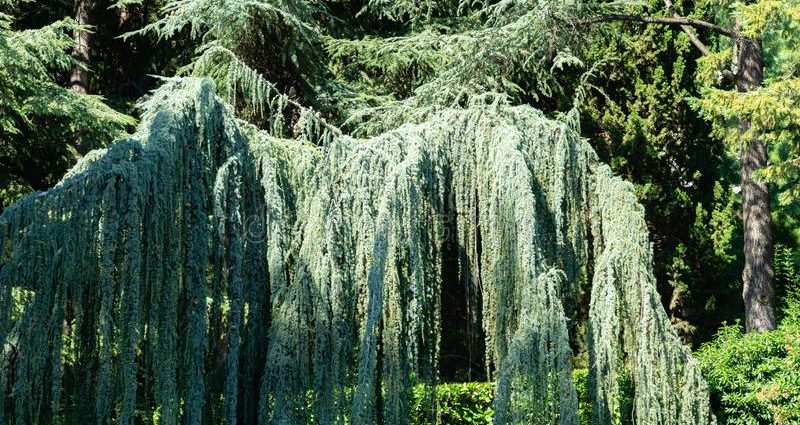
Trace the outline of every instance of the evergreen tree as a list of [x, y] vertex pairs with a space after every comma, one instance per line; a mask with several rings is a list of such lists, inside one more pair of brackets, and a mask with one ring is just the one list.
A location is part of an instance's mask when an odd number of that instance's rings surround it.
[[[571, 323], [577, 320], [576, 298], [591, 283], [587, 338], [594, 423], [621, 421], [622, 382], [628, 377], [634, 388], [634, 422], [645, 424], [712, 424], [707, 389], [694, 359], [675, 333], [661, 305], [651, 269], [652, 257], [643, 212], [629, 184], [614, 176], [568, 123], [551, 120], [532, 108], [492, 105], [440, 110], [426, 122], [401, 127], [369, 139], [319, 133], [313, 124], [296, 140], [276, 138], [238, 121], [213, 93], [209, 81], [175, 79], [154, 93], [144, 106], [143, 124], [133, 138], [86, 156], [52, 190], [25, 198], [0, 214], [0, 337], [5, 343], [0, 360], [0, 421], [15, 424], [81, 420], [132, 424], [140, 414], [160, 423], [408, 423], [412, 385], [420, 383], [436, 388], [442, 325], [441, 293], [451, 286], [443, 277], [446, 237], [456, 237], [467, 256], [456, 255], [459, 274], [450, 278], [467, 283], [481, 311], [473, 320], [484, 331], [486, 370], [495, 382], [495, 423], [576, 424], [578, 407], [572, 375]], [[306, 123], [317, 119], [304, 109]], [[435, 404], [426, 412], [435, 419]]]
[[[743, 293], [747, 331], [761, 331], [775, 329], [773, 250], [773, 243], [769, 188], [758, 176], [767, 166], [768, 155], [765, 143], [775, 138], [779, 145], [794, 145], [793, 138], [784, 131], [784, 126], [793, 127], [792, 108], [787, 106], [785, 101], [796, 102], [795, 58], [781, 40], [774, 46], [767, 46], [767, 52], [775, 52], [766, 59], [775, 61], [777, 73], [763, 87], [765, 57], [762, 39], [770, 41], [773, 34], [780, 36], [793, 36], [797, 33], [788, 22], [797, 15], [798, 6], [795, 1], [711, 2], [718, 17], [716, 23], [681, 16], [670, 0], [664, 0], [669, 17], [656, 17], [637, 15], [606, 15], [584, 21], [588, 23], [619, 20], [680, 27], [704, 57], [705, 68], [702, 75], [716, 75], [734, 85], [735, 90], [707, 88], [704, 97], [694, 103], [706, 116], [715, 120], [717, 131], [734, 144], [740, 146], [740, 172], [744, 229], [744, 252]], [[695, 34], [694, 28], [714, 33], [730, 40], [720, 42], [722, 50], [713, 53]], [[772, 170], [773, 175], [791, 178], [792, 160]]]
[[[12, 29], [14, 21], [10, 15], [0, 13], [0, 88], [3, 94], [0, 98], [0, 198], [5, 205], [32, 189], [41, 190], [51, 186], [72, 163], [78, 152], [100, 147], [123, 134], [134, 122], [131, 118], [115, 111], [106, 105], [101, 97], [80, 95], [62, 87], [57, 77], [62, 72], [67, 73], [74, 63], [69, 54], [74, 45], [70, 32], [80, 29], [72, 19], [60, 20], [39, 29], [17, 30]], [[12, 3], [4, 6], [9, 11], [14, 11], [17, 5]]]
[[[47, 136], [50, 157], [8, 173], [48, 169], [50, 174], [35, 184], [45, 188], [80, 154], [120, 136], [133, 120], [106, 107], [101, 98], [68, 90], [73, 81], [93, 92], [133, 99], [144, 91], [147, 72], [191, 76], [211, 79], [171, 78], [141, 103], [142, 124], [131, 138], [87, 154], [52, 190], [23, 198], [0, 216], [0, 423], [105, 422], [204, 423], [408, 423], [412, 386], [428, 386], [423, 414], [436, 421], [435, 386], [457, 375], [444, 356], [465, 348], [470, 373], [495, 382], [495, 423], [577, 423], [578, 406], [571, 370], [588, 357], [593, 423], [714, 424], [705, 383], [693, 358], [678, 336], [698, 337], [691, 325], [715, 316], [697, 312], [728, 292], [707, 287], [738, 263], [728, 248], [737, 234], [723, 148], [706, 138], [708, 118], [714, 135], [740, 146], [745, 230], [745, 297], [749, 331], [770, 328], [771, 229], [766, 178], [780, 189], [784, 214], [795, 200], [796, 65], [794, 17], [800, 15], [796, 1], [697, 2], [697, 17], [683, 17], [669, 0], [647, 11], [667, 11], [666, 17], [639, 14], [639, 3], [513, 0], [479, 2], [410, 0], [354, 2], [251, 0], [179, 0], [155, 1], [77, 0], [75, 21], [51, 16], [74, 11], [15, 10], [27, 25], [0, 18], [0, 62], [10, 64], [0, 83], [12, 97], [0, 101], [0, 135], [8, 134], [11, 165], [27, 142]], [[637, 55], [620, 61], [611, 58], [615, 42]], [[600, 158], [639, 184], [636, 188], [615, 177]], [[647, 226], [660, 226], [655, 234], [656, 270]], [[58, 23], [22, 32], [34, 21]], [[633, 387], [632, 411], [626, 405], [626, 386]], [[619, 31], [649, 25], [635, 37]], [[578, 134], [589, 134], [600, 157]], [[647, 223], [637, 197], [648, 203]], [[775, 165], [766, 164], [768, 145]]]
[[[497, 102], [530, 103], [556, 114], [569, 110], [576, 98], [583, 98], [593, 85], [611, 88], [610, 97], [625, 95], [612, 87], [615, 75], [600, 77], [597, 68], [609, 59], [586, 54], [585, 45], [615, 38], [617, 30], [585, 24], [608, 20], [644, 21], [668, 25], [692, 25], [729, 32], [722, 27], [679, 16], [656, 18], [625, 14], [633, 10], [626, 2], [596, 4], [589, 2], [506, 1], [493, 4], [462, 4], [413, 2], [369, 3], [356, 13], [345, 6], [335, 9], [320, 2], [313, 12], [267, 2], [260, 7], [279, 8], [285, 15], [262, 15], [252, 3], [192, 1], [175, 2], [163, 19], [149, 28], [167, 37], [188, 26], [205, 42], [200, 55], [185, 70], [195, 75], [212, 77], [242, 114], [263, 127], [289, 135], [297, 112], [270, 115], [281, 119], [276, 123], [259, 122], [259, 113], [284, 109], [279, 92], [289, 90], [291, 103], [310, 100], [330, 120], [359, 135], [377, 134], [405, 122], [419, 122], [441, 108]], [[688, 339], [696, 332], [684, 319], [703, 317], [705, 308], [719, 298], [720, 305], [729, 305], [729, 289], [715, 290], [716, 280], [732, 281], [728, 270], [738, 264], [725, 249], [711, 249], [708, 234], [696, 235], [697, 226], [708, 227], [694, 213], [718, 209], [730, 215], [726, 192], [713, 198], [714, 181], [727, 158], [716, 140], [703, 143], [707, 128], [685, 104], [683, 97], [697, 94], [697, 85], [680, 80], [694, 74], [696, 56], [711, 52], [687, 26], [685, 40], [668, 31], [652, 30], [670, 50], [676, 42], [684, 46], [679, 57], [667, 50], [658, 57], [640, 54], [640, 63], [654, 64], [650, 75], [644, 75], [640, 65], [636, 70], [644, 81], [652, 81], [651, 93], [639, 92], [648, 111], [635, 111], [653, 122], [647, 136], [677, 164], [644, 164], [637, 169], [616, 168], [643, 182], [656, 167], [661, 170], [657, 181], [648, 181], [651, 194], [641, 193], [644, 199], [666, 189], [658, 207], [666, 206], [676, 212], [665, 214], [655, 205], [649, 205], [651, 223], [663, 230], [665, 238], [657, 238], [658, 272], [666, 305], [671, 305], [676, 323], [683, 324]], [[299, 29], [269, 38], [282, 51], [292, 52], [290, 46], [307, 44], [303, 51], [326, 51], [298, 60], [298, 55], [266, 63], [251, 58], [266, 48], [239, 38], [236, 34], [275, 31], [286, 26], [285, 20]], [[614, 105], [604, 105], [604, 96], [591, 96], [588, 116], [583, 119], [588, 131], [614, 131]], [[711, 252], [723, 255], [708, 259], [721, 266], [709, 276], [700, 276], [688, 262]], [[288, 61], [297, 61], [289, 67], [301, 82], [273, 83], [272, 77]], [[393, 24], [365, 25], [355, 16], [374, 15]], [[353, 22], [351, 32], [338, 31], [325, 22]], [[656, 125], [654, 121], [669, 114], [675, 119], [672, 125]], [[623, 161], [631, 152], [608, 152]], [[731, 315], [713, 313], [715, 323]], [[696, 53], [684, 50], [686, 45], [700, 46]], [[655, 105], [658, 101], [670, 102], [671, 109]], [[750, 262], [770, 255], [754, 255], [751, 249]], [[587, 72], [584, 62], [596, 64]], [[686, 277], [692, 267], [697, 277]], [[684, 229], [673, 232], [673, 223]], [[672, 77], [676, 81], [655, 83]]]
[[[772, 235], [769, 190], [768, 182], [775, 182], [787, 189], [778, 195], [784, 205], [796, 201], [797, 160], [798, 154], [797, 107], [800, 103], [800, 81], [798, 77], [796, 41], [798, 37], [797, 20], [800, 15], [800, 4], [796, 1], [761, 1], [731, 4], [724, 2], [718, 6], [728, 13], [738, 35], [728, 45], [736, 54], [723, 52], [707, 59], [706, 67], [714, 69], [724, 65], [727, 55], [734, 69], [729, 73], [724, 70], [719, 72], [723, 77], [731, 74], [737, 91], [709, 87], [695, 104], [714, 124], [718, 134], [740, 150], [740, 170], [745, 232], [745, 245], [744, 294], [747, 331], [775, 329], [775, 300]], [[776, 152], [770, 165], [768, 147]]]
[[[721, 322], [740, 317], [742, 313], [740, 269], [742, 256], [736, 246], [741, 246], [741, 227], [736, 218], [737, 201], [732, 187], [736, 182], [735, 163], [723, 142], [710, 134], [710, 126], [685, 99], [698, 96], [702, 85], [695, 82], [696, 60], [702, 56], [682, 31], [664, 31], [664, 27], [631, 22], [611, 23], [616, 31], [598, 37], [580, 53], [589, 63], [602, 63], [597, 72], [596, 84], [602, 91], [592, 90], [583, 106], [582, 129], [600, 156], [616, 172], [635, 184], [637, 196], [644, 206], [654, 249], [654, 268], [663, 302], [683, 339], [695, 343], [708, 339]], [[644, 13], [659, 13], [664, 7], [662, 0], [649, 1]]]

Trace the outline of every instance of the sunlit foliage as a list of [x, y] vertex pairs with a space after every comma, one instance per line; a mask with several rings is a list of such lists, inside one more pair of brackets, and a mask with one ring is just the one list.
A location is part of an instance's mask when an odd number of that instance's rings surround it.
[[[204, 80], [172, 80], [145, 102], [143, 123], [134, 137], [87, 156], [52, 190], [23, 199], [0, 215], [0, 338], [3, 342], [0, 422], [23, 424], [82, 418], [128, 424], [141, 420], [175, 423], [409, 423], [413, 386], [438, 384], [444, 250], [446, 238], [457, 238], [459, 279], [467, 284], [476, 306], [475, 325], [485, 333], [486, 368], [495, 385], [494, 423], [577, 424], [579, 406], [574, 383], [570, 339], [587, 338], [594, 423], [619, 423], [627, 379], [633, 387], [636, 424], [711, 424], [707, 390], [695, 360], [681, 343], [660, 304], [651, 268], [652, 256], [642, 211], [629, 184], [614, 176], [568, 123], [550, 120], [532, 108], [499, 106], [442, 111], [424, 123], [407, 125], [366, 140], [328, 133], [319, 147], [306, 141], [275, 138], [235, 119]], [[591, 282], [588, 335], [578, 333], [576, 299]]]

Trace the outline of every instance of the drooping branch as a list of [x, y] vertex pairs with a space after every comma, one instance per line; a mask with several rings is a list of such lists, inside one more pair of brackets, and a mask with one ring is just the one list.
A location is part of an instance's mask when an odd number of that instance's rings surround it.
[[[469, 284], [483, 306], [473, 325], [483, 328], [487, 374], [495, 381], [495, 423], [539, 423], [571, 425], [578, 423], [578, 402], [572, 375], [569, 323], [578, 320], [575, 303], [582, 284], [593, 281], [586, 337], [590, 358], [594, 423], [607, 423], [620, 415], [621, 378], [630, 377], [634, 390], [635, 423], [646, 425], [710, 425], [715, 423], [701, 372], [671, 325], [657, 296], [643, 208], [637, 202], [631, 185], [614, 176], [575, 130], [528, 107], [478, 107], [442, 111], [427, 122], [402, 127], [365, 140], [337, 134], [323, 147], [261, 134], [241, 125], [213, 92], [209, 81], [173, 79], [149, 98], [138, 133], [104, 151], [91, 151], [56, 187], [7, 207], [0, 216], [0, 376], [0, 423], [15, 425], [87, 417], [133, 425], [142, 413], [166, 425], [200, 422], [251, 425], [290, 423], [408, 424], [415, 385], [436, 386], [444, 321], [441, 310], [447, 238], [458, 228], [470, 235], [480, 266], [468, 263], [462, 273], [480, 276]], [[72, 317], [76, 325], [65, 331], [65, 317]], [[474, 220], [456, 212], [476, 211]], [[66, 363], [64, 352], [79, 360]], [[424, 415], [435, 418], [434, 405]]]

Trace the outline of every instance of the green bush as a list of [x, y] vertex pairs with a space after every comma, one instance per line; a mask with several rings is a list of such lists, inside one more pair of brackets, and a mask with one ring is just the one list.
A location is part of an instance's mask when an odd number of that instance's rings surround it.
[[592, 413], [592, 401], [589, 390], [588, 369], [576, 369], [573, 373], [573, 381], [575, 385], [578, 398], [578, 403], [579, 425], [591, 425]]
[[[440, 420], [439, 424], [446, 425], [465, 424], [492, 424], [494, 384], [490, 382], [470, 382], [466, 383], [451, 383], [441, 384], [436, 387], [435, 396]], [[430, 417], [432, 402], [430, 390], [426, 387], [420, 385], [414, 388], [411, 424], [422, 425], [437, 424], [435, 418]]]
[[712, 393], [713, 404], [719, 421], [721, 425], [800, 424], [800, 304], [795, 301], [791, 307], [786, 309], [786, 313], [778, 329], [772, 332], [744, 334], [740, 326], [728, 326], [721, 329], [712, 342], [705, 344], [697, 353]]
[[[429, 388], [421, 385], [414, 388], [412, 404], [412, 414], [411, 423], [415, 425], [455, 425], [492, 424], [493, 410], [494, 383], [488, 382], [470, 382], [468, 383], [447, 383], [438, 385], [435, 394], [439, 417], [439, 422], [430, 416], [431, 407], [433, 402]], [[591, 425], [591, 399], [589, 391], [588, 374], [588, 369], [577, 369], [572, 373], [577, 392], [579, 405], [579, 425]]]

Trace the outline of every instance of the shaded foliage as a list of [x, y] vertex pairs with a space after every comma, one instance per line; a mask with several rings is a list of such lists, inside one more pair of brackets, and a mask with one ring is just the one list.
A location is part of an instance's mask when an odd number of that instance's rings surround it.
[[0, 203], [5, 205], [32, 189], [43, 189], [53, 184], [82, 152], [99, 147], [124, 134], [125, 130], [134, 124], [133, 119], [110, 108], [98, 96], [80, 96], [61, 86], [53, 75], [69, 69], [73, 63], [68, 51], [73, 43], [70, 33], [76, 26], [69, 20], [62, 20], [38, 29], [18, 31], [12, 29], [13, 20], [9, 15], [0, 14], [0, 125]]
[[[695, 61], [699, 55], [681, 30], [631, 23], [615, 24], [620, 30], [599, 39], [585, 49], [589, 62], [606, 61], [597, 73], [602, 74], [602, 92], [592, 92], [586, 103], [581, 126], [599, 154], [612, 168], [635, 184], [637, 197], [645, 207], [649, 231], [654, 242], [655, 271], [663, 303], [683, 338], [690, 343], [707, 340], [721, 322], [741, 316], [741, 273], [741, 226], [738, 222], [739, 203], [731, 188], [737, 181], [732, 159], [723, 143], [710, 137], [710, 128], [686, 101], [687, 97], [698, 94], [695, 77]], [[643, 13], [658, 15], [664, 6], [661, 0], [649, 2]]]

